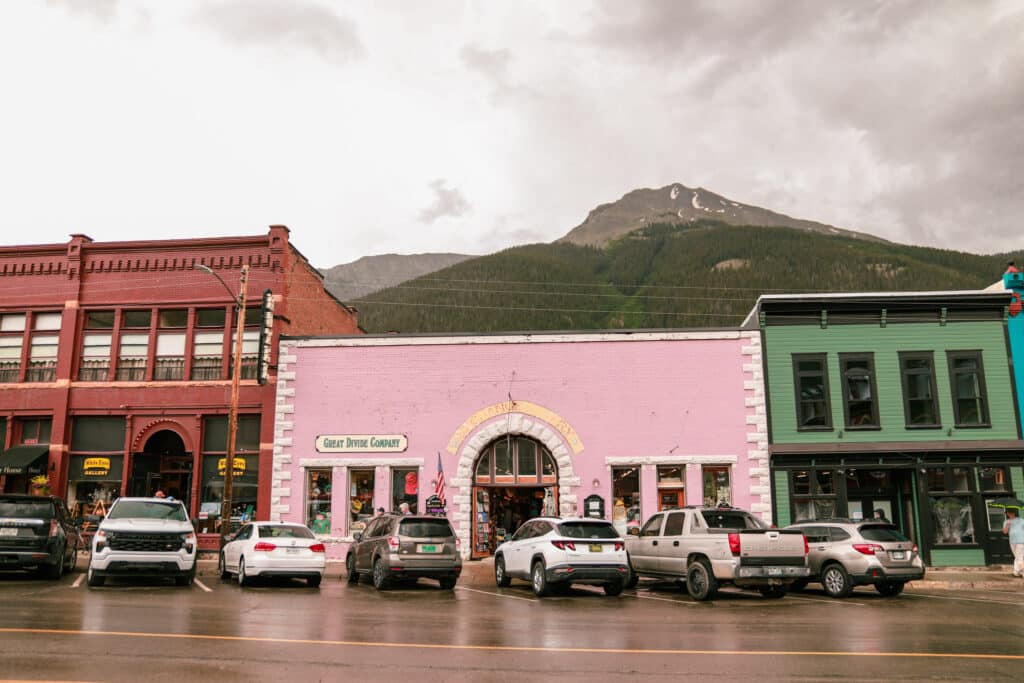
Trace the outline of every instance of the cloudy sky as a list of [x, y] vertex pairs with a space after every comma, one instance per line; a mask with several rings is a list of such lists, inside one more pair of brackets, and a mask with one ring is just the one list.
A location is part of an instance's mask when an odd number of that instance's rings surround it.
[[98, 241], [264, 233], [268, 224], [288, 224], [294, 244], [317, 266], [330, 266], [372, 254], [441, 251], [480, 254], [523, 243], [556, 240], [582, 221], [591, 209], [638, 187], [701, 186], [737, 201], [910, 243], [988, 253], [1024, 248], [1024, 5], [1019, 0], [939, 2], [664, 0], [411, 1], [235, 0], [196, 2], [150, 0], [28, 0], [0, 3], [0, 183], [4, 244], [59, 242], [80, 231]]

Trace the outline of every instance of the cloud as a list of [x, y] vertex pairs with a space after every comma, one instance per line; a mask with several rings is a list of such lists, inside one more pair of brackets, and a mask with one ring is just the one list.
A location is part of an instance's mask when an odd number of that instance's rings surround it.
[[425, 223], [431, 223], [444, 216], [458, 217], [470, 211], [470, 205], [459, 190], [446, 187], [447, 182], [443, 179], [438, 179], [429, 184], [435, 195], [433, 203], [419, 212], [419, 221]]
[[49, 6], [56, 7], [69, 12], [87, 16], [102, 23], [110, 22], [117, 16], [119, 0], [46, 0]]
[[217, 4], [204, 4], [194, 13], [194, 21], [218, 34], [225, 40], [243, 46], [275, 46], [287, 49], [300, 49], [307, 50], [330, 62], [347, 63], [366, 53], [355, 22], [348, 18], [339, 16], [328, 8], [307, 0], [228, 0]]

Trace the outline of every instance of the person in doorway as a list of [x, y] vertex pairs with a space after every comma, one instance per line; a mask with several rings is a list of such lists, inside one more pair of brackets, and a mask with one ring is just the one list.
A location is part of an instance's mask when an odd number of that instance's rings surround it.
[[889, 523], [891, 521], [886, 518], [884, 510], [880, 508], [874, 510], [874, 521]]
[[400, 513], [403, 515], [412, 515], [409, 504], [406, 502], [402, 502], [399, 507]]
[[153, 496], [156, 498], [162, 498], [160, 499], [166, 498], [166, 495], [162, 489], [157, 489]]
[[1014, 508], [1006, 508], [1006, 521], [1002, 530], [1003, 534], [1007, 535], [1014, 559], [1012, 573], [1016, 577], [1020, 577], [1024, 576], [1024, 520], [1019, 515], [1019, 510]]

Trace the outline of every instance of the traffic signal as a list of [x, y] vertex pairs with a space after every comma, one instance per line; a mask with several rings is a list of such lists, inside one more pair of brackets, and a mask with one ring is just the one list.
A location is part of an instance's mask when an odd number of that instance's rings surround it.
[[257, 371], [257, 378], [260, 385], [266, 384], [268, 380], [272, 348], [274, 313], [274, 298], [270, 289], [266, 289], [263, 294], [261, 308], [258, 364]]

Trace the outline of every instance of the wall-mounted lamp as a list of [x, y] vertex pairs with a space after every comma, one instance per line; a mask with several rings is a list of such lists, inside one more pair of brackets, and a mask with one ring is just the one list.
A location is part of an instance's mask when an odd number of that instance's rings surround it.
[[592, 482], [592, 486], [596, 489], [600, 487], [600, 481], [598, 478], [594, 478]]

